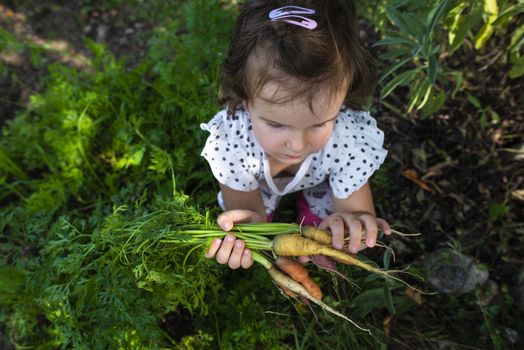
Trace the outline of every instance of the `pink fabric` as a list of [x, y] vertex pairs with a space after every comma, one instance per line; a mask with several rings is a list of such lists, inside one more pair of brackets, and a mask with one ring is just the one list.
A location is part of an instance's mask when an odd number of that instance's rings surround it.
[[[317, 226], [321, 223], [323, 219], [311, 212], [311, 210], [307, 201], [301, 192], [297, 200], [297, 217], [296, 222], [302, 225]], [[271, 212], [266, 218], [267, 222], [272, 222], [274, 217], [275, 211]]]
[[313, 213], [312, 212], [307, 201], [304, 196], [302, 192], [301, 192], [297, 200], [297, 211], [298, 213], [296, 222], [302, 225], [317, 226], [321, 223], [323, 219]]

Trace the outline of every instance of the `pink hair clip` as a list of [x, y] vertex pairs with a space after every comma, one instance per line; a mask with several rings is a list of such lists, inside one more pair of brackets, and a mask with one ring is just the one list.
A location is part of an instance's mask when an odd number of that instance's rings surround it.
[[311, 30], [317, 27], [317, 21], [313, 20], [300, 15], [309, 15], [317, 13], [315, 10], [296, 6], [286, 6], [284, 7], [278, 8], [270, 11], [269, 18], [273, 21], [283, 20], [288, 23], [300, 26]]

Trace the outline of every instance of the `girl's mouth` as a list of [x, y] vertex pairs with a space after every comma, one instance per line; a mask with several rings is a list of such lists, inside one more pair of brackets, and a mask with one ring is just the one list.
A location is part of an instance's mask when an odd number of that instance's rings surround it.
[[285, 157], [289, 159], [296, 160], [302, 158], [302, 156], [295, 156], [288, 155]]

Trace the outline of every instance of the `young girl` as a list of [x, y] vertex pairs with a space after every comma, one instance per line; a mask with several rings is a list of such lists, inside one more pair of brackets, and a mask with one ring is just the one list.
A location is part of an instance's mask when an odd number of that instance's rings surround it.
[[[349, 232], [349, 251], [354, 254], [362, 248], [375, 246], [378, 227], [389, 235], [390, 229], [386, 221], [376, 217], [368, 179], [384, 160], [387, 153], [382, 146], [384, 133], [376, 127], [376, 121], [366, 112], [355, 110], [373, 90], [371, 60], [359, 40], [355, 10], [349, 0], [293, 1], [253, 0], [244, 5], [236, 24], [228, 53], [223, 65], [222, 101], [227, 107], [201, 128], [211, 133], [202, 152], [220, 186], [219, 203], [224, 212], [217, 219], [218, 225], [227, 232], [235, 223], [270, 221], [281, 197], [289, 193], [301, 191], [297, 206], [299, 216], [296, 221], [306, 225], [316, 225], [331, 232], [334, 248], [343, 249], [345, 232]], [[216, 238], [206, 255], [231, 268], [249, 268], [253, 262], [250, 252], [233, 234], [228, 234], [223, 241]], [[365, 238], [365, 245], [361, 246], [361, 238]]]

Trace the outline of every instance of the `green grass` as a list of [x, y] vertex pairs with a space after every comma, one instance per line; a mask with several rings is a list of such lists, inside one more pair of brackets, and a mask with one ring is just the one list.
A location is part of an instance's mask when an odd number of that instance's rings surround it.
[[[398, 254], [396, 267], [413, 262], [413, 271], [421, 270], [421, 262], [434, 248], [447, 244], [486, 263], [495, 276], [498, 294], [485, 304], [487, 286], [482, 286], [467, 295], [426, 295], [421, 306], [405, 295], [405, 288], [346, 266], [340, 267], [360, 288], [310, 267], [312, 276], [324, 289], [327, 303], [373, 331], [373, 337], [313, 307], [309, 307], [281, 296], [262, 267], [235, 272], [202, 257], [203, 249], [161, 242], [177, 224], [211, 225], [219, 211], [215, 204], [217, 186], [199, 152], [207, 136], [198, 128], [220, 108], [216, 103], [221, 58], [225, 55], [236, 9], [231, 3], [218, 0], [164, 3], [136, 1], [127, 5], [136, 9], [135, 19], [150, 20], [152, 29], [144, 58], [131, 68], [125, 60], [115, 56], [102, 44], [86, 40], [91, 64], [81, 69], [54, 62], [25, 106], [2, 127], [0, 141], [0, 341], [13, 348], [74, 349], [337, 349], [438, 348], [446, 345], [449, 349], [519, 348], [508, 336], [508, 329], [523, 333], [522, 316], [514, 290], [517, 281], [496, 277], [500, 264], [519, 265], [516, 251], [522, 246], [522, 226], [510, 194], [511, 187], [489, 202], [484, 216], [468, 225], [448, 231], [448, 217], [432, 217], [432, 208], [449, 204], [454, 198], [427, 194], [400, 176], [406, 165], [423, 170], [457, 155], [459, 143], [451, 150], [440, 140], [418, 140], [419, 135], [407, 135], [399, 141], [415, 145], [406, 164], [400, 159], [387, 161], [373, 179], [373, 188], [379, 213], [411, 221], [399, 230], [414, 231], [414, 223], [433, 223], [421, 238], [400, 240], [407, 252]], [[382, 33], [399, 31], [388, 18], [395, 18], [395, 12], [379, 1], [374, 9], [369, 5], [362, 11]], [[5, 31], [0, 32], [0, 50], [15, 49], [43, 59], [33, 62], [46, 62], [47, 50], [28, 46]], [[420, 122], [415, 108], [411, 116], [402, 120], [412, 128], [439, 123], [429, 114]], [[407, 108], [412, 95], [404, 96], [396, 90], [388, 101], [400, 113]], [[394, 2], [406, 10], [423, 13], [438, 3], [416, 6], [413, 2]], [[430, 41], [446, 50], [442, 37], [447, 32], [437, 23]], [[448, 72], [449, 67], [437, 71], [436, 82], [451, 88]], [[294, 220], [293, 199], [282, 206], [280, 217]], [[102, 11], [124, 6], [122, 0], [104, 3]], [[383, 251], [375, 250], [365, 254], [381, 264]], [[1, 64], [2, 79], [15, 74], [8, 65]], [[392, 54], [388, 51], [383, 67], [396, 64]], [[482, 132], [490, 132], [491, 123], [478, 124]], [[454, 109], [453, 100], [446, 100], [445, 110]], [[464, 86], [457, 86], [457, 96], [465, 95]], [[82, 1], [87, 12], [95, 2]], [[518, 59], [516, 50], [504, 54]], [[465, 77], [472, 73], [464, 62]], [[402, 71], [393, 72], [392, 79]]]

